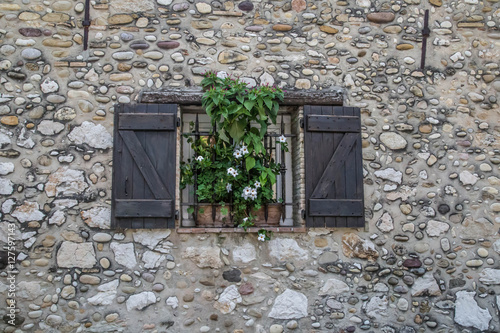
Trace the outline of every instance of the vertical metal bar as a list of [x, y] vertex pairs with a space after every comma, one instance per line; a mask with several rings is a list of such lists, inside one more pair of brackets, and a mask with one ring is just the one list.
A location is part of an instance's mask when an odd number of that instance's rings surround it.
[[[281, 146], [280, 159], [281, 165], [280, 169], [281, 177], [281, 185], [282, 209], [283, 213], [282, 215], [283, 221], [285, 221], [286, 215], [286, 204], [285, 206], [286, 198], [286, 181], [285, 177], [286, 171], [286, 161], [285, 150], [283, 149], [283, 145], [279, 145]], [[284, 117], [282, 113], [281, 118], [281, 135], [285, 135], [284, 122]]]
[[[216, 207], [214, 204], [215, 198], [215, 194], [213, 194], [212, 197], [212, 220], [214, 223], [215, 225], [216, 213]], [[214, 123], [212, 133], [211, 135], [208, 136], [208, 140], [207, 144], [210, 145], [212, 144], [212, 135], [214, 135], [216, 132], [216, 126]], [[214, 162], [216, 157], [214, 153], [212, 153], [212, 162]], [[214, 188], [213, 193], [215, 193], [215, 189]], [[215, 184], [214, 185], [215, 187]]]
[[[193, 183], [194, 191], [194, 217], [195, 223], [197, 222], [198, 210], [198, 205], [197, 186], [197, 172], [198, 171], [194, 172], [194, 185]], [[195, 142], [199, 140], [199, 123], [198, 114], [196, 114], [195, 123]], [[195, 152], [195, 156], [193, 158], [197, 157]]]
[[89, 28], [91, 24], [90, 17], [90, 0], [85, 0], [85, 8], [84, 19], [82, 23], [82, 25], [84, 28], [84, 38], [83, 42], [84, 50], [87, 50], [88, 46], [88, 38]]
[[424, 70], [426, 57], [427, 42], [427, 38], [428, 38], [430, 34], [430, 30], [428, 25], [429, 21], [429, 9], [425, 10], [424, 22], [424, 26], [422, 32], [423, 39], [422, 40], [422, 49], [421, 60], [421, 64], [420, 68]]

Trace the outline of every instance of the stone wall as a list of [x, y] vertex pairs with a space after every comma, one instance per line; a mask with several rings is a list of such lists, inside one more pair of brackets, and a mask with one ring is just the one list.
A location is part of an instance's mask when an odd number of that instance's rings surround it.
[[[0, 242], [7, 245], [9, 233], [17, 240], [16, 327], [8, 324], [9, 267], [0, 272], [2, 331], [9, 332], [355, 332], [448, 332], [499, 331], [500, 290], [499, 113], [498, 105], [500, 40], [498, 0], [312, 1], [216, 1], [128, 0], [92, 1], [89, 51], [83, 51], [83, 0], [3, 0], [0, 4], [0, 200], [1, 205]], [[252, 84], [276, 84], [286, 89], [326, 89], [335, 85], [344, 88], [346, 105], [362, 108], [367, 230], [312, 229], [301, 234], [276, 234], [271, 242], [258, 243], [255, 234], [181, 234], [168, 230], [109, 230], [112, 161], [111, 157], [114, 104], [138, 101], [141, 91], [198, 85], [202, 73], [211, 69], [244, 77]], [[425, 70], [419, 69], [424, 10], [430, 9], [430, 33]]]

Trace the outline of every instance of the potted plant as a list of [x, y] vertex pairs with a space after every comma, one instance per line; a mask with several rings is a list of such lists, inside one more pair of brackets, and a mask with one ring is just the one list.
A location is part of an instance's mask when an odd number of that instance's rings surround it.
[[[251, 226], [268, 225], [273, 217], [279, 226], [281, 203], [277, 209], [272, 205], [276, 203], [273, 186], [280, 171], [280, 165], [276, 163], [264, 144], [264, 138], [270, 123], [275, 124], [279, 108], [279, 101], [283, 101], [283, 92], [280, 88], [268, 86], [260, 86], [249, 88], [246, 83], [236, 78], [226, 77], [222, 78], [213, 72], [207, 72], [201, 84], [205, 92], [202, 99], [202, 106], [210, 118], [213, 129], [208, 137], [201, 137], [196, 139], [188, 138], [195, 157], [181, 164], [181, 188], [196, 181], [196, 194], [200, 209], [197, 213], [191, 206], [188, 212], [194, 213], [198, 220], [206, 214], [207, 206], [218, 207], [219, 211], [211, 214], [223, 220], [214, 224], [237, 225], [246, 228]], [[276, 139], [283, 150], [289, 150], [284, 135]], [[260, 233], [268, 237], [268, 233]]]

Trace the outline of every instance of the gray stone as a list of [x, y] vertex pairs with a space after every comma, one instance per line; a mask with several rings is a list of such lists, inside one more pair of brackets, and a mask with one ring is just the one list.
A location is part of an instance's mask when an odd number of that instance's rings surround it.
[[110, 229], [111, 223], [111, 210], [106, 207], [93, 207], [93, 208], [86, 210], [81, 211], [81, 216], [85, 223], [90, 227], [102, 229]]
[[436, 296], [441, 295], [441, 292], [439, 286], [436, 281], [432, 274], [433, 273], [428, 272], [423, 276], [416, 279], [411, 289], [412, 296]]
[[286, 289], [283, 293], [276, 297], [275, 301], [271, 311], [269, 314], [269, 318], [282, 319], [297, 319], [302, 318], [308, 316], [308, 301], [307, 297], [303, 294], [289, 289]]
[[487, 330], [489, 327], [489, 323], [492, 318], [491, 314], [489, 313], [488, 309], [484, 309], [479, 306], [474, 298], [476, 292], [469, 292], [465, 290], [456, 292], [455, 310], [455, 314], [454, 318], [455, 322], [462, 326], [467, 327], [473, 327], [483, 331]]
[[191, 259], [198, 267], [203, 268], [221, 268], [224, 264], [220, 258], [220, 248], [216, 247], [187, 247], [182, 256], [182, 258]]
[[299, 260], [308, 260], [308, 255], [306, 251], [300, 247], [295, 239], [285, 238], [274, 238], [269, 243], [269, 255], [279, 261]]
[[41, 57], [42, 53], [39, 49], [33, 48], [25, 48], [21, 53], [21, 55], [24, 59], [29, 60], [34, 60], [40, 57]]
[[406, 148], [407, 144], [407, 143], [406, 139], [402, 136], [395, 132], [385, 132], [380, 135], [380, 141], [387, 147], [392, 150], [400, 150]]
[[94, 248], [92, 243], [76, 243], [69, 241], [64, 241], [59, 249], [57, 253], [57, 266], [65, 268], [72, 268], [76, 267], [81, 268], [92, 268], [97, 262]]
[[126, 302], [127, 311], [136, 310], [141, 310], [150, 305], [156, 303], [156, 297], [153, 292], [147, 291], [145, 291], [138, 294], [133, 295], [128, 298]]
[[391, 181], [398, 184], [401, 184], [402, 180], [402, 172], [400, 171], [396, 171], [395, 169], [391, 168], [385, 168], [387, 169], [379, 170], [375, 171], [375, 176], [382, 179]]
[[256, 252], [254, 245], [250, 244], [251, 243], [246, 243], [241, 246], [238, 246], [233, 249], [232, 253], [233, 259], [236, 263], [247, 264], [257, 259]]
[[112, 281], [101, 285], [97, 287], [98, 293], [88, 299], [88, 302], [93, 305], [111, 305], [115, 299], [117, 293], [117, 289], [119, 285], [119, 278]]
[[40, 122], [40, 123], [37, 127], [37, 129], [41, 134], [46, 135], [52, 135], [57, 134], [64, 130], [65, 126], [61, 123], [48, 120], [44, 120]]
[[88, 121], [84, 121], [81, 125], [74, 128], [68, 135], [69, 139], [77, 144], [86, 144], [90, 146], [90, 147], [104, 149], [111, 148], [113, 143], [113, 138], [106, 130], [102, 125], [96, 125], [93, 123]]
[[221, 313], [226, 314], [231, 313], [235, 309], [236, 305], [242, 302], [242, 298], [235, 285], [231, 285], [225, 289], [219, 297], [219, 298], [214, 304], [214, 308], [218, 309]]
[[115, 259], [117, 263], [126, 267], [130, 269], [134, 269], [136, 267], [137, 263], [134, 247], [134, 243], [125, 243], [121, 244], [116, 242], [111, 242], [110, 247], [113, 252], [115, 256]]
[[321, 296], [329, 295], [332, 296], [338, 295], [344, 293], [349, 292], [349, 286], [344, 282], [337, 279], [332, 278], [327, 280], [321, 289], [320, 289], [318, 294]]

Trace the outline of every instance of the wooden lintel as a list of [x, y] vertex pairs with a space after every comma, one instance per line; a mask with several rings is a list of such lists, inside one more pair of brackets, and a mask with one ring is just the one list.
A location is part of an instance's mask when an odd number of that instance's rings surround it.
[[[287, 90], [284, 94], [284, 100], [280, 105], [336, 105], [340, 106], [343, 105], [343, 90], [338, 87], [320, 90]], [[156, 91], [143, 91], [139, 97], [139, 103], [157, 103], [161, 104], [168, 103], [175, 103], [183, 105], [200, 105], [203, 93], [202, 89], [187, 88], [181, 89], [177, 88], [173, 89]]]

